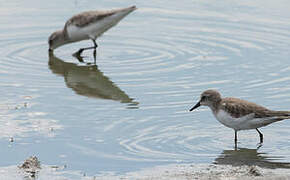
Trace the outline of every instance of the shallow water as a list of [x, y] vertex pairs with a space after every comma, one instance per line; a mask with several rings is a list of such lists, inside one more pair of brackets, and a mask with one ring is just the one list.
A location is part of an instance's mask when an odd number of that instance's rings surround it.
[[[268, 2], [258, 0], [252, 1], [196, 1], [183, 0], [178, 2], [158, 1], [127, 1], [121, 2], [105, 1], [67, 0], [43, 2], [34, 0], [20, 1], [11, 1], [1, 0], [0, 5], [0, 94], [0, 149], [1, 157], [0, 166], [8, 166], [18, 164], [31, 155], [36, 155], [43, 164], [66, 165], [68, 170], [93, 175], [109, 171], [117, 174], [149, 167], [174, 163], [210, 163], [233, 164], [237, 156], [247, 154], [248, 163], [273, 168], [283, 166], [290, 161], [290, 121], [280, 122], [261, 129], [265, 138], [264, 145], [257, 150], [258, 134], [254, 131], [239, 131], [240, 151], [233, 151], [233, 140], [234, 132], [218, 123], [206, 107], [194, 112], [187, 112], [197, 100], [204, 89], [214, 88], [220, 90], [223, 95], [240, 97], [266, 106], [273, 109], [290, 110], [290, 30], [290, 2], [283, 0]], [[52, 56], [48, 54], [47, 39], [51, 32], [62, 27], [65, 21], [73, 14], [94, 8], [105, 9], [113, 7], [125, 7], [133, 4], [139, 8], [98, 40], [97, 65], [91, 64], [94, 60], [91, 51], [84, 52], [83, 64], [71, 55], [80, 48], [91, 45], [89, 41], [71, 44], [58, 48]]]

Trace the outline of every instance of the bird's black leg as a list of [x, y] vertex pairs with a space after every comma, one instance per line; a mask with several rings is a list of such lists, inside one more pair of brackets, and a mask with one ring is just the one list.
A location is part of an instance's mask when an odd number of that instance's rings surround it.
[[94, 44], [94, 45], [95, 50], [98, 46], [95, 39], [92, 40]]
[[260, 142], [262, 145], [263, 141], [263, 135], [256, 127], [256, 129], [259, 134], [260, 138]]
[[74, 55], [78, 56], [82, 55], [81, 54], [84, 50], [95, 49], [95, 51], [98, 46], [95, 40], [96, 39], [92, 39], [92, 40], [94, 44], [94, 46], [85, 48], [81, 48], [75, 53], [74, 54]]
[[94, 64], [96, 64], [96, 51], [97, 53], [96, 49], [98, 46], [95, 40], [92, 40], [94, 44], [95, 49], [94, 50], [93, 54], [94, 60]]
[[235, 139], [234, 140], [235, 144], [235, 148], [237, 148], [237, 131], [235, 129]]
[[94, 64], [96, 64], [96, 50], [95, 48], [93, 54], [94, 60]]

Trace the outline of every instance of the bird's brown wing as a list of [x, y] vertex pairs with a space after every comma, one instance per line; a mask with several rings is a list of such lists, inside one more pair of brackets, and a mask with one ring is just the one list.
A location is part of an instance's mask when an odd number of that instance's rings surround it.
[[231, 112], [232, 116], [236, 118], [250, 114], [254, 113], [255, 114], [254, 118], [259, 118], [274, 117], [280, 120], [290, 118], [290, 111], [276, 111], [270, 110], [264, 107], [254, 103], [247, 101], [235, 98], [224, 98], [222, 102], [223, 109], [228, 111]]
[[271, 111], [264, 107], [251, 102], [240, 99], [234, 98], [224, 98], [221, 104], [223, 109], [231, 114], [235, 118], [239, 118], [246, 115], [254, 113], [256, 118], [268, 117], [270, 114], [267, 113]]
[[112, 15], [116, 13], [116, 11], [88, 11], [76, 15], [72, 17], [66, 22], [65, 27], [69, 26], [70, 25], [74, 25], [78, 27], [83, 27], [100, 20], [104, 19], [104, 18]]

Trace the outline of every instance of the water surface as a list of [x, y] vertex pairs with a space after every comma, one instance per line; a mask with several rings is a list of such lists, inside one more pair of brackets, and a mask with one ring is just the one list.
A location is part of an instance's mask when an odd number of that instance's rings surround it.
[[[132, 1], [128, 0], [123, 2], [105, 1], [67, 0], [43, 2], [34, 0], [20, 1], [11, 1], [1, 0], [0, 5], [0, 54], [0, 139], [1, 167], [15, 165], [32, 155], [36, 155], [44, 165], [66, 165], [68, 171], [83, 173], [91, 176], [110, 171], [118, 174], [155, 166], [176, 163], [209, 163], [234, 164], [237, 154], [248, 155], [248, 163], [271, 168], [285, 167], [290, 161], [290, 135], [289, 131], [290, 121], [280, 122], [261, 129], [265, 138], [264, 146], [257, 149], [259, 138], [255, 131], [243, 131], [239, 133], [239, 150], [234, 151], [233, 140], [234, 132], [218, 123], [206, 107], [190, 113], [189, 109], [198, 100], [200, 92], [210, 88], [218, 89], [223, 95], [240, 97], [263, 105], [273, 109], [290, 110], [290, 30], [289, 2], [282, 0], [273, 2], [256, 0], [252, 1], [194, 1]], [[47, 37], [55, 30], [61, 28], [66, 20], [76, 13], [94, 8], [105, 9], [113, 7], [126, 7], [134, 4], [139, 8], [98, 40], [97, 65], [91, 64], [94, 60], [91, 51], [84, 52], [83, 63], [71, 55], [81, 47], [91, 46], [91, 42], [87, 41], [67, 45], [57, 49], [53, 55], [48, 54]]]

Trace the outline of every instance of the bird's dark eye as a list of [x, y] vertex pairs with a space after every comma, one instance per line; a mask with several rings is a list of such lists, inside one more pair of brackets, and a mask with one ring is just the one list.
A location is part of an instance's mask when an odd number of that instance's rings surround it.
[[203, 101], [207, 98], [204, 96], [203, 96], [201, 97], [201, 101]]

